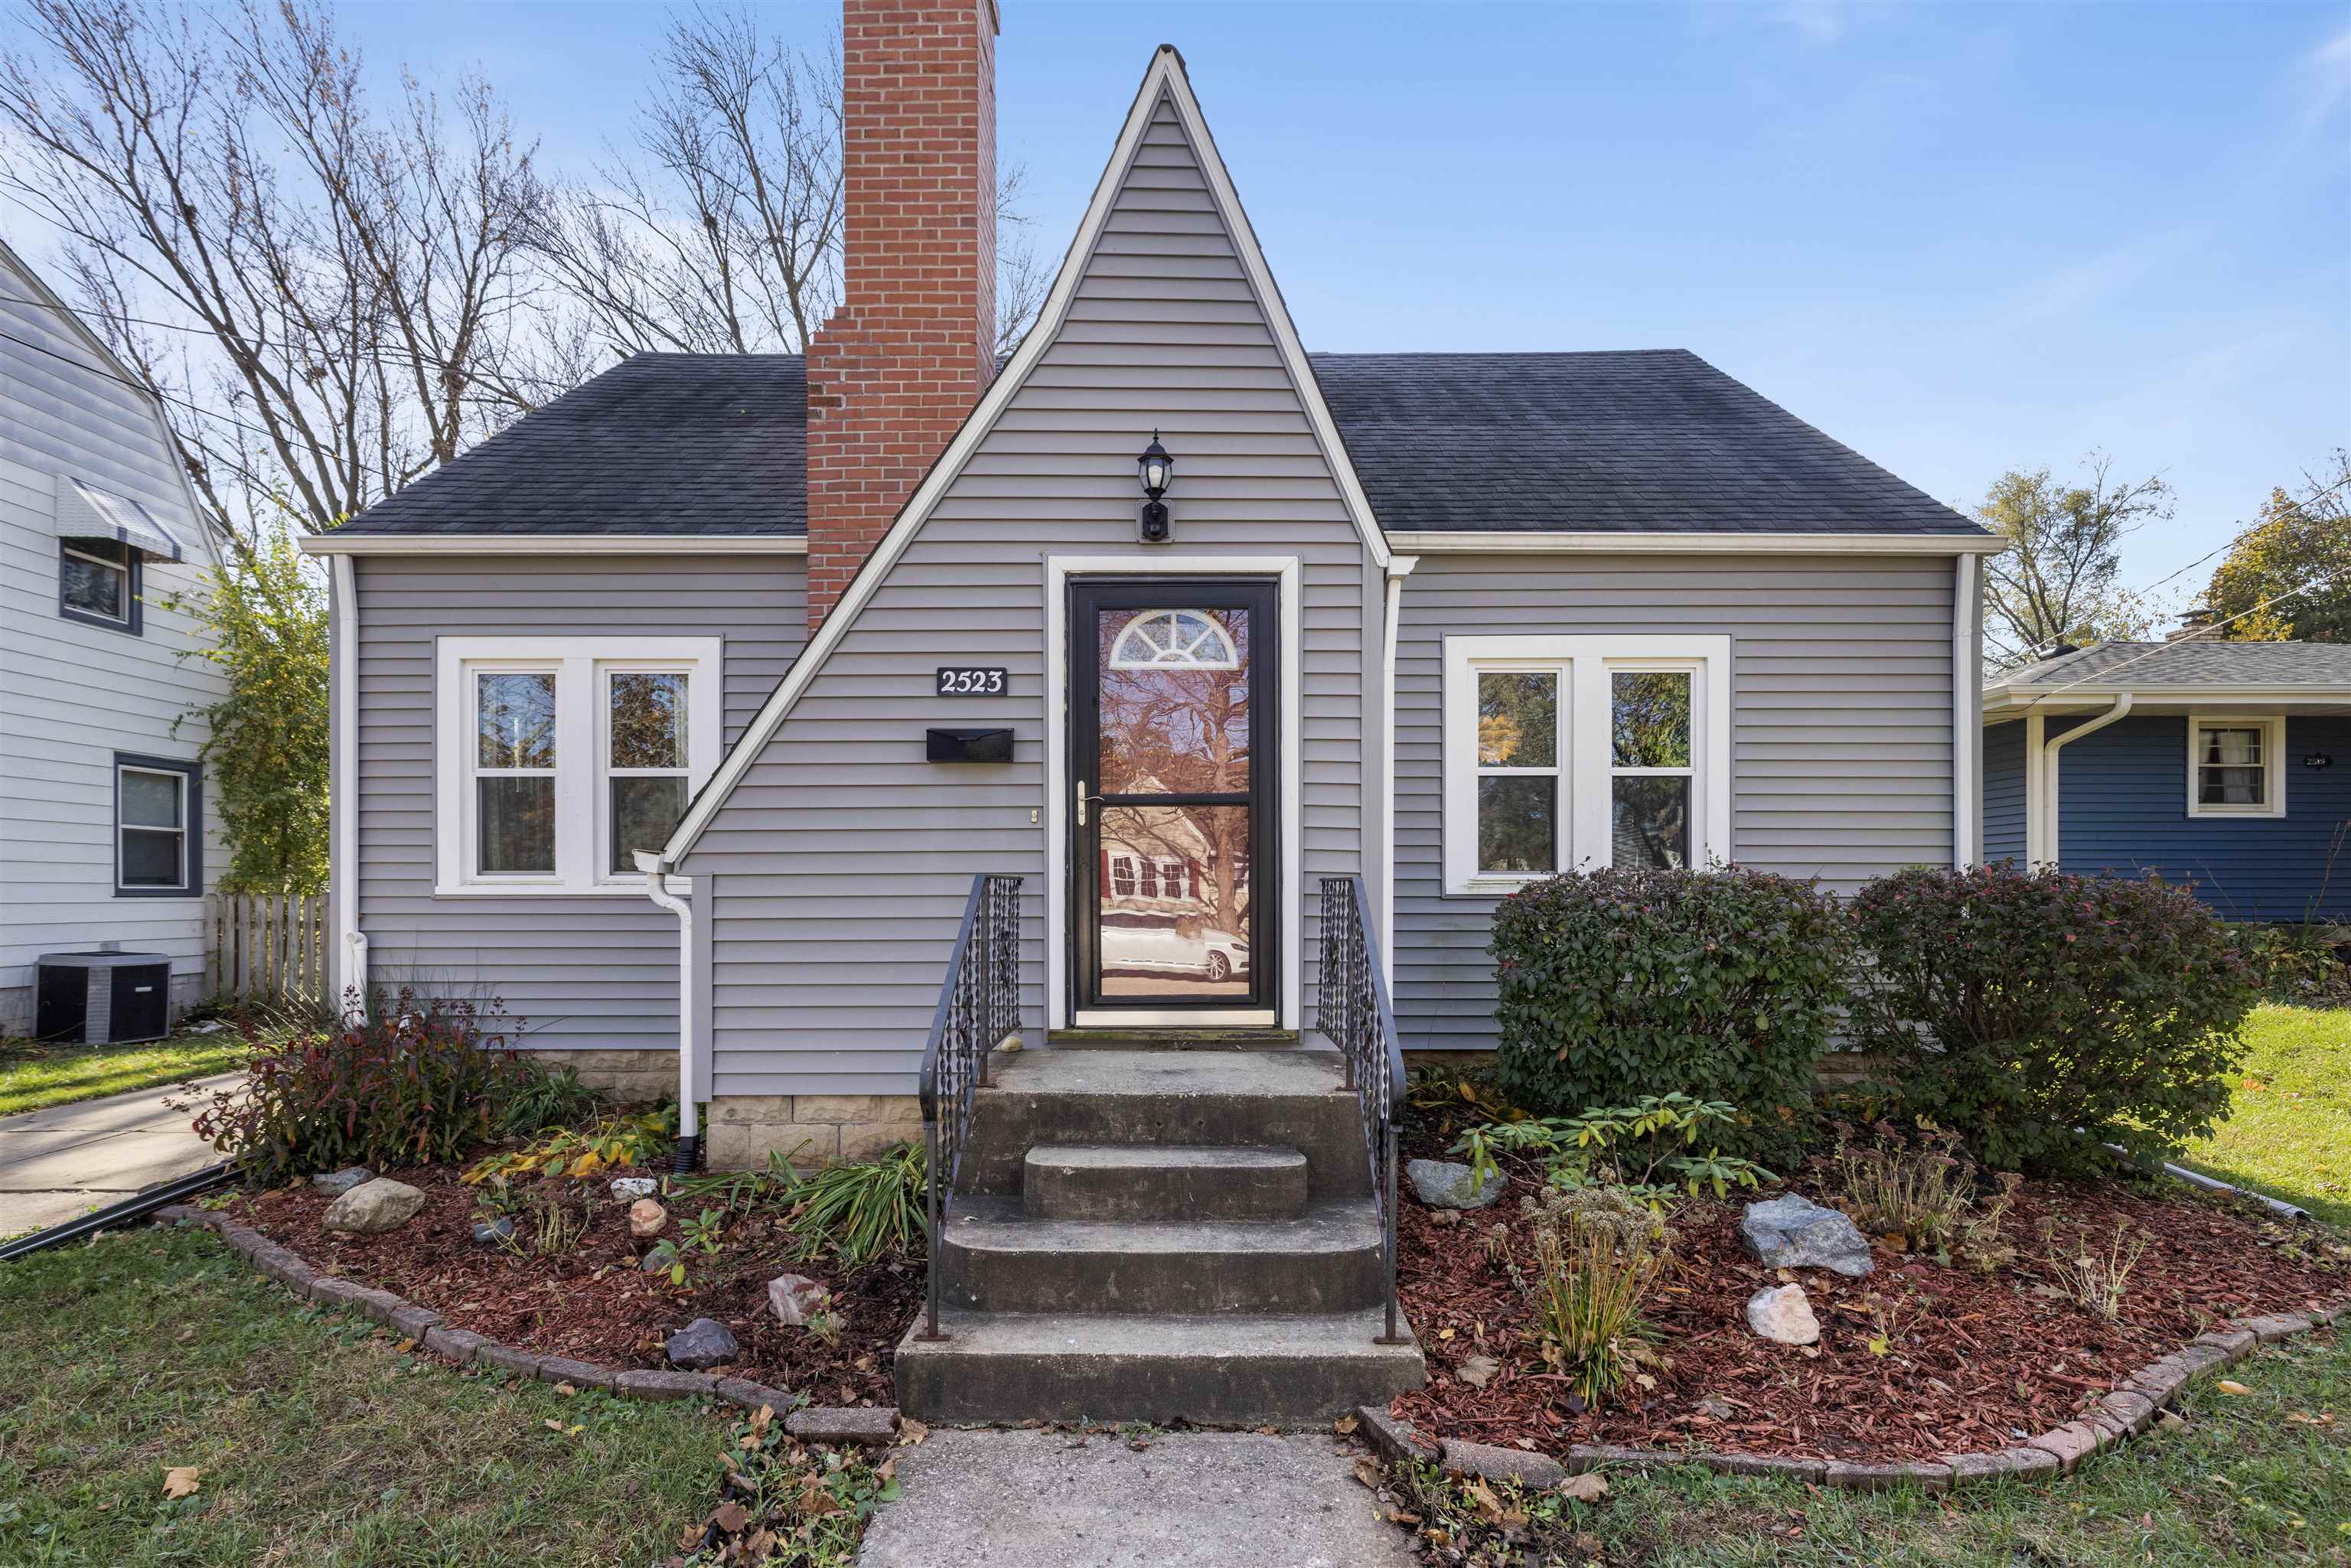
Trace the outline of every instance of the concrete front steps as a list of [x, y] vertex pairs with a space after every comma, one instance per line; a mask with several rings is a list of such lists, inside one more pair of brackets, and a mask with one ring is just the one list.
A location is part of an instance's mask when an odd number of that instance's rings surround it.
[[1311, 1040], [1266, 1049], [1207, 1051], [1130, 1040], [995, 1057], [990, 1087], [977, 1092], [958, 1191], [935, 1256], [946, 1303], [942, 1341], [924, 1341], [919, 1322], [899, 1345], [894, 1371], [900, 1406], [923, 1420], [968, 1424], [1041, 1419], [1318, 1426], [1358, 1404], [1382, 1404], [1426, 1376], [1417, 1344], [1381, 1345], [1386, 1279], [1357, 1104], [1333, 1050]]

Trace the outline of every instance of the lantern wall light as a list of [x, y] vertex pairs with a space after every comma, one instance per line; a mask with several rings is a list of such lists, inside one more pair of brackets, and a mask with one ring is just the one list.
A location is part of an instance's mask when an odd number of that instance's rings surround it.
[[1171, 485], [1176, 465], [1174, 457], [1163, 447], [1156, 429], [1150, 443], [1137, 459], [1139, 481], [1147, 498], [1139, 514], [1139, 537], [1143, 542], [1155, 544], [1170, 543], [1172, 533], [1169, 509], [1162, 498]]

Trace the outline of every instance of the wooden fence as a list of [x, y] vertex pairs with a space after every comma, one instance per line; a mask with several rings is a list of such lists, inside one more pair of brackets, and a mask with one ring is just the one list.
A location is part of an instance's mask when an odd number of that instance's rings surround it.
[[206, 936], [209, 989], [214, 998], [243, 1003], [318, 1009], [327, 1003], [329, 931], [327, 896], [214, 893], [206, 896]]

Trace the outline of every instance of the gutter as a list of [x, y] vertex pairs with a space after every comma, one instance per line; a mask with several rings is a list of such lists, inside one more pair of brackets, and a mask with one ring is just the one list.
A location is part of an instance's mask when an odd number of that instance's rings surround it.
[[[2059, 785], [2059, 753], [2064, 747], [2109, 726], [2128, 715], [2133, 706], [2133, 695], [2126, 693], [2117, 696], [2109, 710], [2062, 735], [2046, 740], [2027, 753], [2033, 760], [2040, 777], [2031, 782], [2028, 799], [2028, 861], [2034, 864], [2059, 864], [2059, 809], [2062, 799]], [[2033, 818], [2039, 818], [2041, 831], [2036, 835], [2032, 831]], [[2031, 840], [2040, 839], [2041, 852], [2032, 852]]]
[[358, 605], [355, 570], [351, 557], [340, 554], [332, 558], [332, 620], [330, 656], [335, 712], [332, 724], [330, 802], [333, 852], [330, 871], [340, 955], [337, 979], [339, 1014], [348, 1025], [366, 1017], [369, 945], [360, 927], [357, 841], [358, 800], [357, 716]]
[[680, 1134], [674, 1163], [676, 1174], [688, 1174], [699, 1166], [698, 1107], [694, 1094], [695, 1018], [692, 962], [694, 934], [694, 916], [691, 903], [667, 891], [670, 863], [655, 852], [633, 852], [634, 863], [647, 875], [646, 894], [656, 905], [675, 915], [679, 922], [679, 1103]]

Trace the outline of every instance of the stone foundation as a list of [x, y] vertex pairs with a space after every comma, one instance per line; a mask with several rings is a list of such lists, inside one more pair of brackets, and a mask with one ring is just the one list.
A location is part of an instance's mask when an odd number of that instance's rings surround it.
[[704, 1131], [705, 1165], [714, 1170], [764, 1166], [770, 1152], [782, 1153], [794, 1166], [808, 1168], [831, 1162], [863, 1161], [897, 1142], [921, 1143], [924, 1134], [920, 1099], [912, 1095], [750, 1095], [722, 1097], [709, 1103]]
[[651, 1102], [676, 1094], [678, 1084], [678, 1060], [675, 1051], [653, 1049], [613, 1049], [526, 1051], [550, 1071], [569, 1065], [582, 1083], [625, 1103]]

